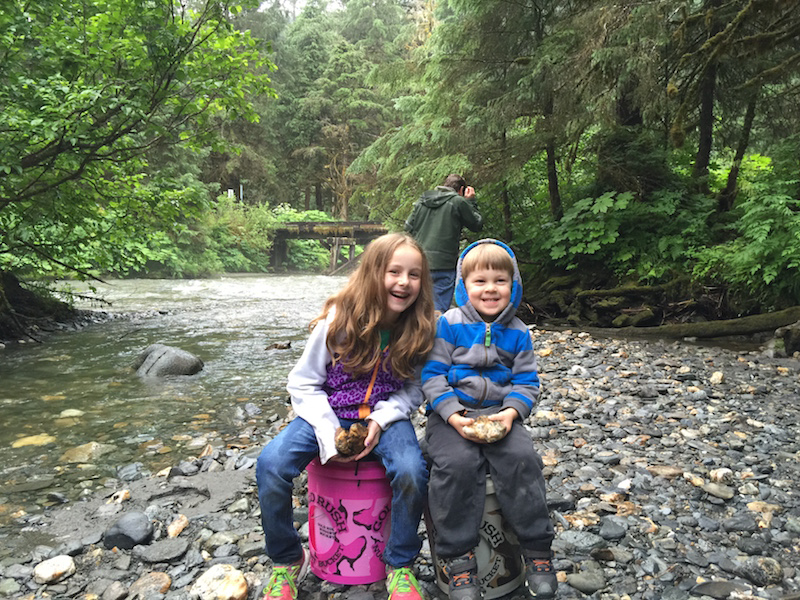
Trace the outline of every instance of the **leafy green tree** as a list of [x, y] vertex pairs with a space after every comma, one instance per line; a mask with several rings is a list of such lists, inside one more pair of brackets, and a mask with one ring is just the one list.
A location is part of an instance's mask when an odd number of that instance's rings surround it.
[[213, 116], [257, 118], [245, 97], [246, 92], [269, 93], [268, 77], [256, 73], [269, 63], [259, 54], [249, 34], [231, 29], [230, 18], [242, 9], [237, 4], [216, 0], [198, 1], [189, 5], [167, 0], [146, 3], [139, 0], [44, 0], [34, 3], [11, 0], [0, 13], [0, 175], [0, 269], [40, 274], [54, 269], [71, 270], [87, 276], [89, 268], [109, 269], [146, 260], [136, 243], [146, 227], [167, 228], [188, 211], [201, 209], [204, 198], [184, 193], [161, 194], [145, 185], [146, 156], [155, 148], [176, 145], [199, 149], [218, 142]]
[[555, 215], [561, 214], [555, 169], [558, 126], [552, 119], [555, 83], [549, 57], [540, 59], [542, 46], [559, 13], [569, 7], [563, 2], [453, 1], [437, 4], [435, 25], [428, 40], [409, 59], [404, 89], [395, 101], [405, 117], [403, 127], [389, 132], [358, 159], [356, 165], [359, 170], [376, 168], [386, 184], [403, 203], [394, 216], [400, 220], [420, 190], [439, 183], [451, 172], [463, 173], [480, 188], [479, 202], [489, 203], [489, 198], [497, 198], [496, 210], [487, 212], [501, 215], [497, 225], [504, 238], [512, 240], [520, 199], [512, 197], [521, 190], [523, 165], [549, 145], [551, 152], [552, 193], [549, 198]]
[[[673, 138], [680, 143], [693, 123], [697, 123], [699, 141], [693, 169], [693, 178], [701, 190], [708, 191], [707, 178], [715, 137], [720, 134], [734, 140], [730, 145], [736, 145], [731, 176], [719, 196], [718, 208], [725, 212], [733, 207], [736, 189], [736, 177], [750, 139], [751, 130], [760, 120], [759, 110], [767, 110], [770, 104], [796, 101], [796, 82], [800, 68], [797, 39], [800, 34], [800, 14], [795, 3], [778, 0], [767, 0], [763, 2], [707, 0], [701, 3], [689, 4], [679, 12], [674, 35], [680, 59], [675, 70], [671, 85], [678, 104], [672, 127]], [[732, 127], [738, 128], [738, 133], [730, 134]], [[770, 99], [765, 102], [758, 102], [764, 96]]]
[[[274, 93], [259, 93], [255, 90], [246, 97], [258, 119], [254, 120], [241, 116], [234, 118], [223, 114], [216, 117], [214, 123], [220, 136], [225, 142], [225, 146], [204, 154], [202, 158], [200, 178], [209, 186], [224, 193], [232, 189], [237, 198], [249, 204], [275, 203], [285, 196], [286, 188], [282, 175], [285, 171], [281, 143], [274, 124], [269, 117], [279, 101]], [[276, 62], [273, 41], [279, 38], [289, 22], [289, 16], [278, 1], [269, 5], [261, 4], [244, 9], [232, 18], [232, 24], [237, 30], [248, 32], [259, 52]], [[276, 65], [270, 62], [258, 67], [256, 74], [264, 76], [269, 74], [273, 88], [277, 90], [279, 74], [275, 71]]]
[[[326, 160], [320, 143], [321, 131], [327, 108], [327, 101], [320, 103], [318, 96], [315, 92], [316, 82], [323, 73], [338, 39], [334, 17], [327, 11], [327, 3], [315, 0], [306, 4], [297, 19], [289, 25], [284, 35], [276, 44], [277, 56], [281, 76], [279, 88], [279, 103], [270, 118], [277, 128], [283, 151], [287, 168], [284, 174], [285, 179], [290, 182], [295, 195], [302, 191], [305, 198], [309, 198], [312, 189], [317, 202], [316, 208], [321, 209], [324, 182], [326, 178], [325, 166]], [[294, 196], [283, 201], [295, 200]]]
[[246, 11], [237, 17], [236, 27], [247, 28], [261, 44], [269, 44], [277, 67], [272, 81], [278, 96], [277, 102], [262, 102], [260, 98], [253, 98], [254, 107], [261, 117], [259, 123], [253, 126], [241, 120], [220, 124], [224, 136], [239, 152], [212, 153], [204, 166], [203, 180], [209, 183], [216, 181], [238, 194], [240, 182], [246, 182], [244, 198], [247, 202], [285, 203], [310, 208], [312, 194], [316, 199], [316, 208], [324, 208], [332, 196], [331, 211], [342, 217], [349, 217], [352, 196], [357, 195], [355, 206], [360, 215], [367, 215], [372, 192], [369, 174], [352, 175], [349, 168], [355, 156], [388, 128], [400, 125], [390, 97], [371, 77], [374, 70], [395, 60], [404, 50], [401, 39], [409, 20], [400, 6], [389, 0], [347, 2], [342, 10], [333, 10], [320, 0], [305, 4], [299, 15], [293, 20], [277, 2], [254, 11]]

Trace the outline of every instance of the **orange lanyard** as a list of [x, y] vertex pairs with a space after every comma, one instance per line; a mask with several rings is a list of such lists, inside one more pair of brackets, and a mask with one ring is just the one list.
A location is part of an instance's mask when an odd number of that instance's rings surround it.
[[359, 406], [358, 417], [362, 420], [366, 418], [371, 412], [371, 408], [368, 403], [370, 397], [375, 383], [379, 367], [381, 363], [380, 357], [373, 370], [370, 382], [363, 401]]

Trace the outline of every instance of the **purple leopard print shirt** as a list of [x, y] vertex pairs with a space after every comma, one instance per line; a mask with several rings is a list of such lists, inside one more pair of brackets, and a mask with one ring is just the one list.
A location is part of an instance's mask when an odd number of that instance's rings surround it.
[[[354, 379], [352, 374], [345, 372], [341, 363], [329, 364], [327, 368], [327, 377], [322, 389], [329, 395], [329, 403], [338, 418], [359, 420], [358, 407], [363, 401], [371, 379], [372, 371]], [[382, 364], [378, 369], [376, 380], [368, 404], [372, 409], [377, 403], [386, 399], [393, 393], [403, 387], [404, 380], [395, 377], [390, 367], [385, 370]]]

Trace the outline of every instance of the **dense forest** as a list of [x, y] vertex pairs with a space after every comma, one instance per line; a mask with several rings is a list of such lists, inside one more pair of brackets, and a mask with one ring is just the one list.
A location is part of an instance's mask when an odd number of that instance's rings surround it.
[[[8, 0], [0, 11], [0, 316], [0, 328], [20, 325], [27, 315], [11, 298], [65, 279], [112, 276], [201, 276], [227, 271], [269, 271], [273, 232], [283, 221], [373, 220], [398, 230], [420, 194], [456, 171], [475, 187], [486, 223], [480, 235], [501, 238], [518, 251], [530, 306], [539, 314], [610, 326], [721, 319], [775, 311], [800, 305], [800, 4], [793, 0], [592, 0], [367, 0], [262, 2], [215, 0]], [[329, 259], [316, 241], [294, 241], [289, 249], [287, 269], [323, 269]]]

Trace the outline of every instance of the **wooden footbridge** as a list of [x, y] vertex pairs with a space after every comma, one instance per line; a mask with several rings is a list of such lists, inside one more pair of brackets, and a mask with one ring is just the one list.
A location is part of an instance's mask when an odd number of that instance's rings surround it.
[[[344, 221], [346, 222], [293, 222], [285, 223], [275, 231], [275, 236], [273, 240], [273, 266], [278, 267], [285, 262], [287, 255], [287, 241], [291, 239], [312, 239], [319, 240], [324, 246], [330, 250], [330, 264], [327, 274], [334, 274], [346, 269], [355, 264], [355, 245], [364, 245], [389, 231], [383, 224], [371, 222]], [[340, 252], [343, 247], [348, 247], [348, 259], [340, 265]]]

